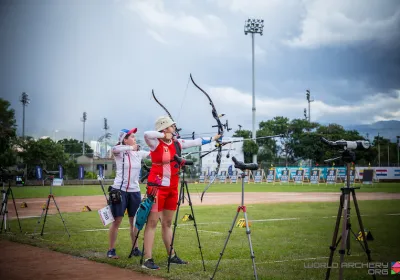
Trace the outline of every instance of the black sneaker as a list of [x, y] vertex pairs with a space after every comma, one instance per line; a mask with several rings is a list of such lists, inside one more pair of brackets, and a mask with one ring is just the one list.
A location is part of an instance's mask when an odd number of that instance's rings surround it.
[[175, 264], [188, 264], [188, 262], [186, 261], [184, 261], [181, 259], [175, 254], [172, 258], [171, 256], [170, 263]]
[[155, 264], [153, 259], [151, 258], [152, 259], [147, 259], [142, 266], [142, 268], [144, 268], [154, 270], [158, 270], [159, 268], [160, 267]]
[[129, 258], [131, 258], [133, 256], [141, 256], [142, 254], [142, 253], [138, 247], [134, 247], [136, 248], [132, 249], [131, 254], [130, 252]]

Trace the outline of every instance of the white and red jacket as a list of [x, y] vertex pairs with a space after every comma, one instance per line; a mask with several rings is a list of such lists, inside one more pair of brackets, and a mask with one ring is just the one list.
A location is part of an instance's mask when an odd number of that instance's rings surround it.
[[169, 143], [165, 143], [164, 141], [159, 138], [164, 138], [164, 134], [156, 131], [148, 131], [144, 133], [144, 139], [150, 149], [150, 156], [152, 161], [152, 165], [150, 173], [148, 178], [148, 182], [156, 183], [162, 186], [169, 187], [177, 187], [179, 183], [179, 167], [174, 159], [176, 152], [174, 141], [178, 141], [178, 145], [180, 145], [181, 150], [187, 148], [202, 145], [202, 139], [200, 138], [193, 140], [180, 139], [174, 140]]
[[140, 192], [139, 180], [139, 176], [141, 167], [141, 160], [149, 156], [150, 152], [146, 151], [133, 151], [133, 147], [128, 145], [117, 145], [112, 148], [112, 152], [114, 156], [116, 165], [116, 176], [114, 182], [112, 186], [113, 188], [128, 192]]

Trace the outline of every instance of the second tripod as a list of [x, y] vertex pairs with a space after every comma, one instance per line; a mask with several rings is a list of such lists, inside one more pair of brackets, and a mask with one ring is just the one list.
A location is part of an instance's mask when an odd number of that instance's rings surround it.
[[[37, 223], [37, 225], [39, 225], [44, 214], [44, 219], [42, 227], [41, 234], [39, 235], [43, 236], [44, 229], [48, 212], [50, 204], [50, 200], [52, 199], [54, 203], [62, 221], [65, 229], [68, 235], [69, 238], [70, 236], [70, 234], [67, 228], [64, 220], [62, 216], [60, 211], [53, 194], [52, 193], [52, 185], [50, 185], [50, 193], [48, 196], [47, 203], [46, 201], [45, 207], [43, 207], [42, 213]], [[32, 237], [33, 239], [34, 237], [36, 232], [36, 228], [38, 227], [35, 227], [34, 233]]]
[[188, 185], [186, 180], [185, 182], [185, 165], [193, 165], [192, 161], [185, 160], [176, 156], [175, 155], [175, 160], [180, 164], [181, 168], [183, 174], [181, 183], [179, 196], [178, 200], [176, 213], [173, 232], [171, 246], [170, 244], [170, 248], [168, 260], [168, 273], [170, 269], [171, 259], [176, 230], [177, 224], [177, 223], [181, 201], [183, 204], [185, 195], [185, 189], [187, 193], [188, 202], [191, 209], [191, 215], [192, 215], [197, 238], [200, 252], [202, 260], [203, 270], [206, 271], [205, 267], [202, 249], [199, 236], [195, 217], [191, 200]]
[[[351, 150], [360, 149], [368, 149], [370, 144], [365, 141], [349, 141], [341, 140], [333, 142], [323, 138], [320, 140], [329, 145], [344, 148], [340, 157], [346, 164], [346, 186], [341, 188], [342, 193], [340, 197], [340, 202], [332, 242], [330, 249], [330, 253], [326, 275], [326, 280], [329, 279], [332, 266], [334, 253], [339, 244], [341, 242], [339, 252], [340, 256], [339, 271], [339, 280], [343, 279], [344, 270], [345, 265], [343, 265], [345, 253], [345, 249], [347, 249], [347, 254], [350, 255], [350, 233], [353, 233], [354, 237], [358, 240], [363, 250], [366, 253], [369, 263], [371, 263], [371, 253], [367, 241], [356, 196], [355, 190], [360, 188], [350, 186], [350, 163], [356, 161], [355, 153]], [[350, 219], [350, 199], [352, 196], [362, 237], [363, 245], [353, 231]], [[342, 223], [342, 231], [341, 236], [337, 240], [341, 218], [343, 218]], [[332, 161], [336, 159], [329, 159], [324, 161], [327, 162]], [[377, 279], [373, 273], [373, 279]]]
[[212, 276], [211, 279], [213, 279], [217, 271], [218, 267], [223, 255], [233, 229], [235, 225], [240, 211], [243, 211], [244, 216], [245, 220], [246, 232], [248, 239], [250, 250], [250, 255], [254, 272], [255, 279], [258, 279], [256, 268], [255, 259], [251, 238], [250, 233], [251, 233], [248, 220], [246, 207], [244, 204], [244, 179], [246, 175], [245, 170], [258, 170], [258, 164], [253, 163], [247, 164], [240, 162], [234, 157], [231, 159], [235, 162], [235, 167], [242, 171], [241, 177], [242, 185], [241, 200], [241, 204], [238, 208], [230, 229], [222, 251], [219, 258]]

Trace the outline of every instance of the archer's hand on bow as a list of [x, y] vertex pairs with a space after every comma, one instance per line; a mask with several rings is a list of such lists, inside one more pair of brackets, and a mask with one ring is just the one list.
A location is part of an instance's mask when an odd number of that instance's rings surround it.
[[205, 139], [201, 138], [202, 140], [202, 145], [208, 144], [212, 142], [212, 141], [216, 141], [221, 142], [217, 140], [222, 139], [222, 135], [218, 134], [215, 135], [215, 136]]
[[222, 136], [223, 135], [217, 134], [216, 135], [212, 137], [212, 141], [216, 141], [220, 139], [222, 140]]

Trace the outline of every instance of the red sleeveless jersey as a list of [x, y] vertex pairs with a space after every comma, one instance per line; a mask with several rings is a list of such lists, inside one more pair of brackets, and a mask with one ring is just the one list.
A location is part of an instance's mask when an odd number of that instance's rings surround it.
[[[178, 187], [179, 183], [179, 165], [174, 159], [176, 152], [174, 141], [168, 144], [164, 142], [160, 139], [157, 148], [149, 153], [152, 161], [152, 165], [148, 179], [148, 182], [157, 183], [165, 187]], [[181, 147], [179, 142], [177, 140], [177, 144]]]

